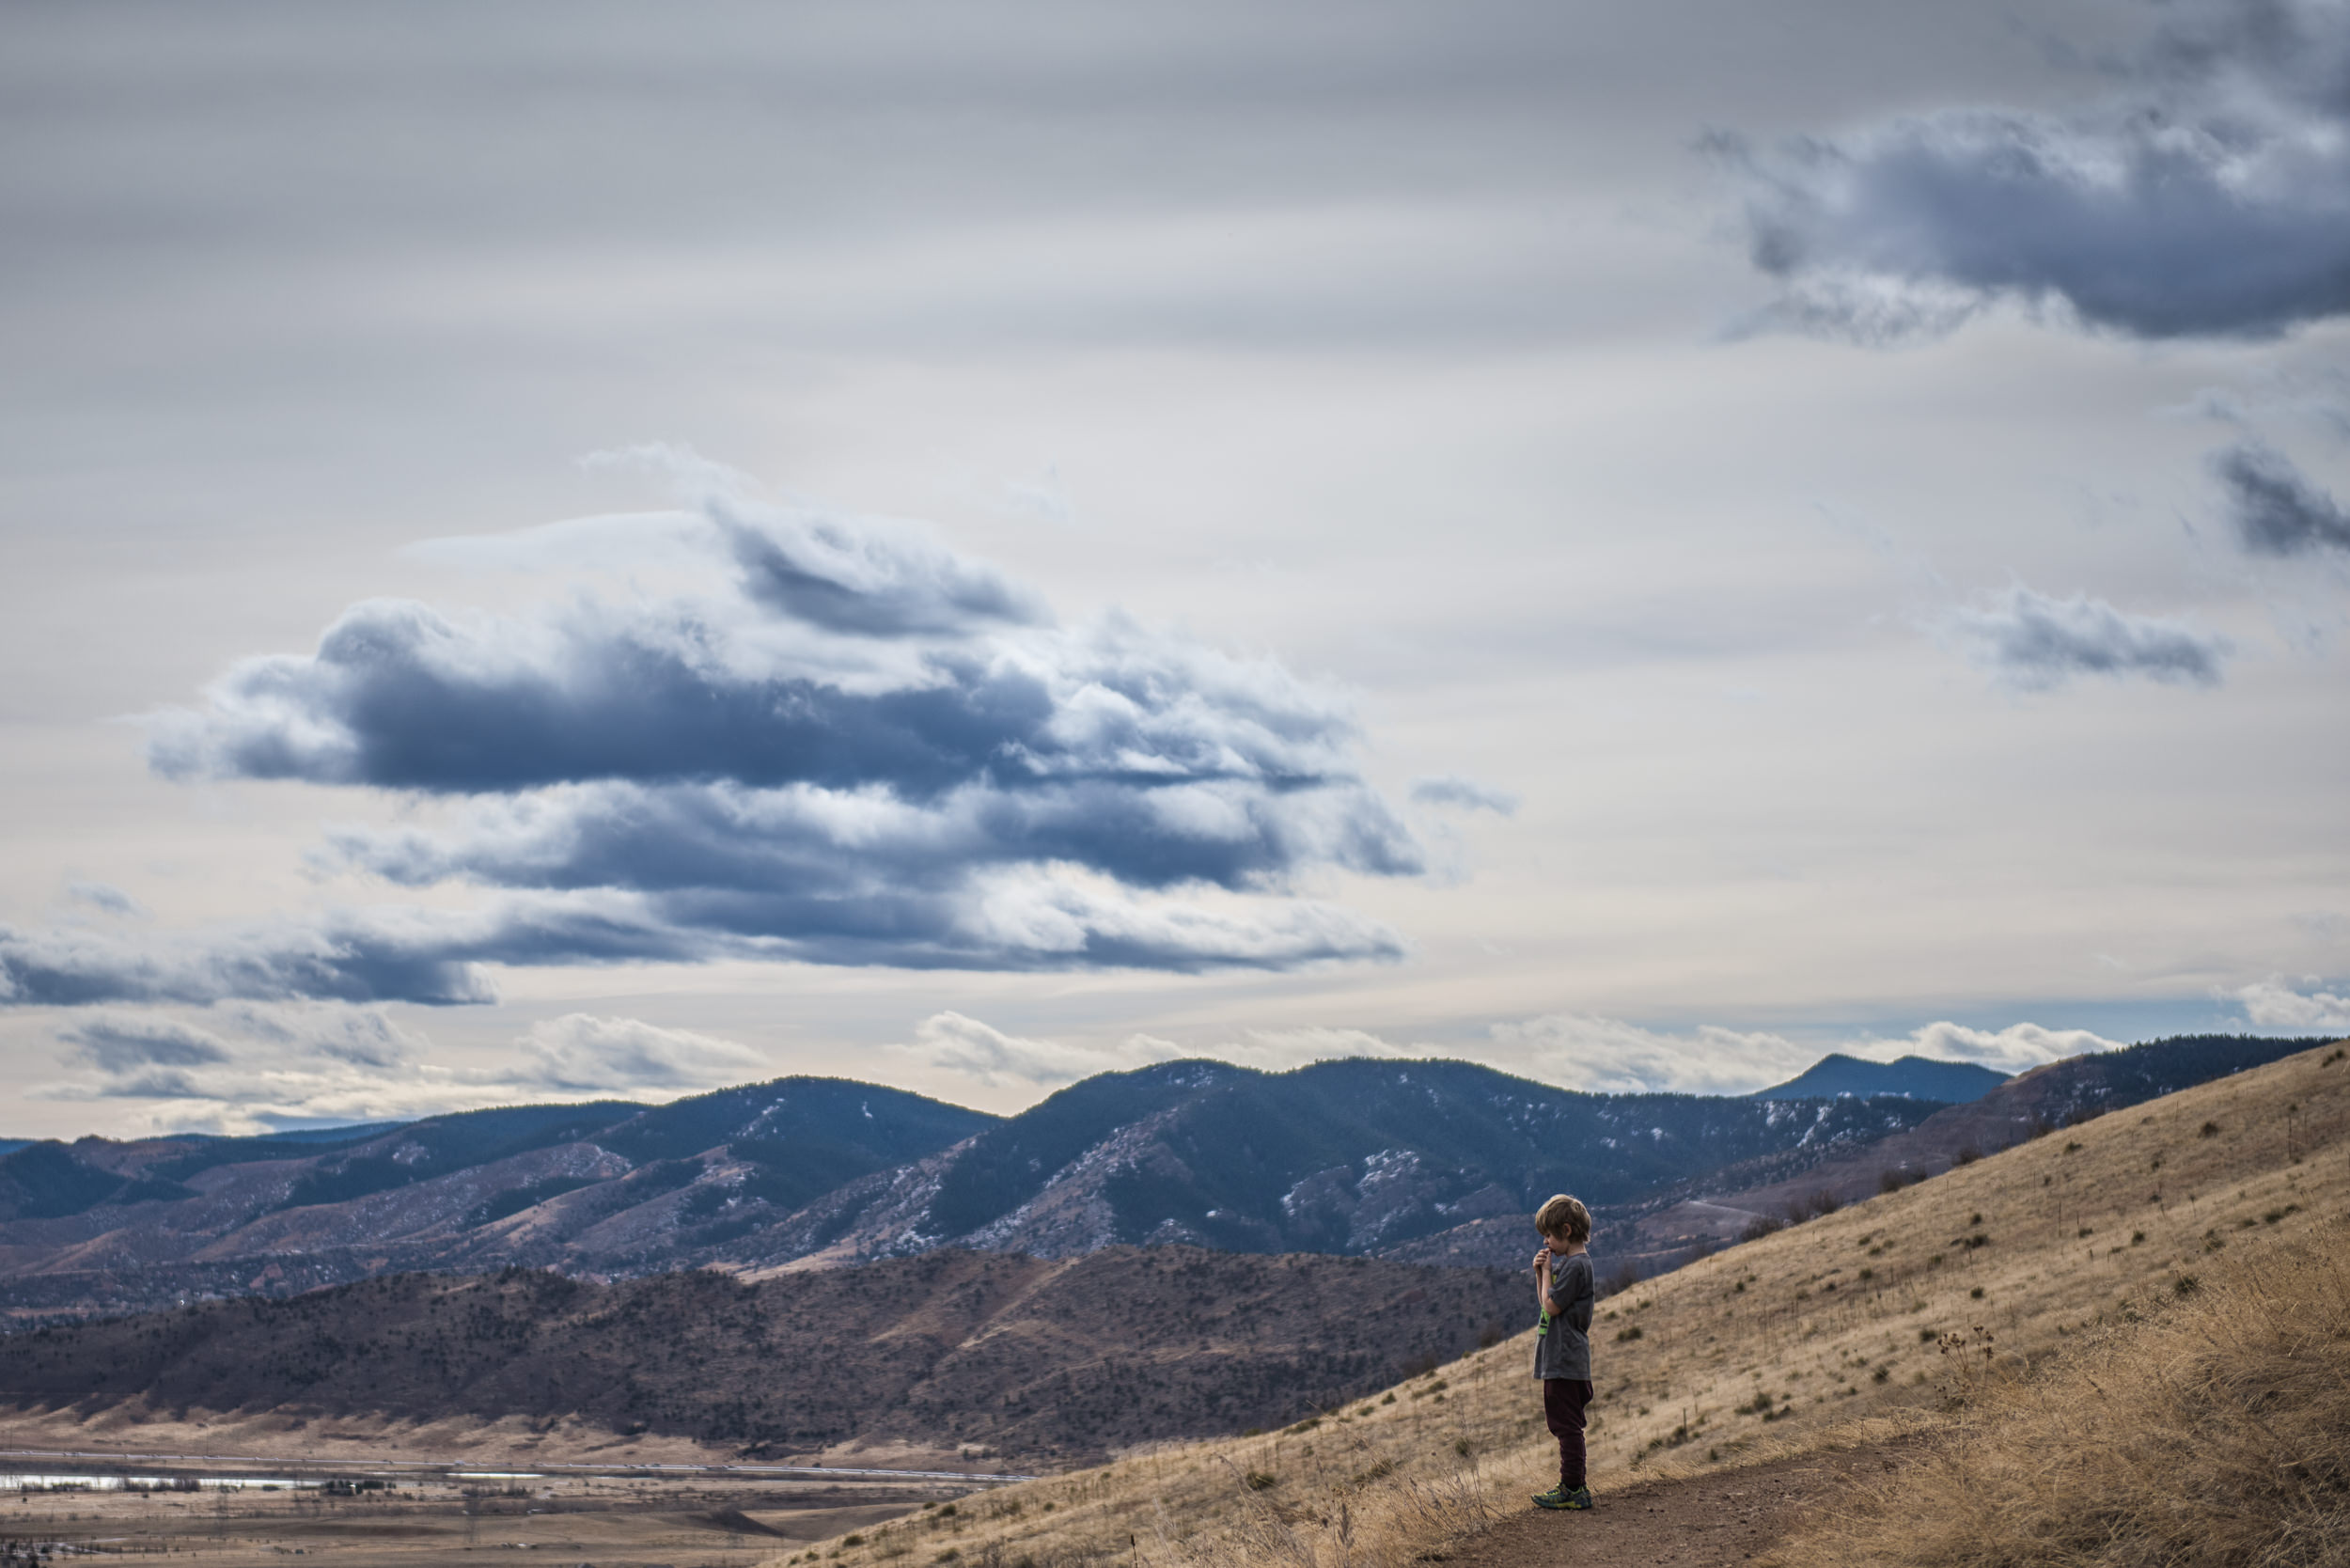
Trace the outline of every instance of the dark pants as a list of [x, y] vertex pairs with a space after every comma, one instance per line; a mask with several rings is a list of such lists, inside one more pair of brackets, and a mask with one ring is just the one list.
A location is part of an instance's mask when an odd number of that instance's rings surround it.
[[1587, 1380], [1543, 1379], [1544, 1413], [1549, 1431], [1559, 1439], [1560, 1458], [1560, 1486], [1571, 1491], [1585, 1485], [1587, 1462], [1585, 1437], [1586, 1409], [1596, 1394], [1592, 1383]]

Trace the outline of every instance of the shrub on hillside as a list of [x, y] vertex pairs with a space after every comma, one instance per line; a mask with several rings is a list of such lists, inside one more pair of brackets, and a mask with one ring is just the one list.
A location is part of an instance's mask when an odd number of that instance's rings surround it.
[[1814, 1217], [1823, 1217], [1835, 1214], [1842, 1205], [1842, 1200], [1833, 1192], [1824, 1188], [1795, 1200], [1787, 1205], [1785, 1212], [1787, 1223], [1799, 1225]]

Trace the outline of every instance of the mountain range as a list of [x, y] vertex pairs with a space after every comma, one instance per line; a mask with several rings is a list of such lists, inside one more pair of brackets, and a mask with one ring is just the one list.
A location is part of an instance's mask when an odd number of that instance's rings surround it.
[[[849, 1079], [787, 1078], [649, 1106], [622, 1101], [509, 1107], [302, 1136], [34, 1142], [0, 1157], [0, 1312], [19, 1325], [243, 1294], [279, 1296], [406, 1270], [476, 1274], [516, 1265], [605, 1280], [711, 1266], [750, 1278], [962, 1247], [1065, 1260], [1118, 1246], [1185, 1246], [1240, 1254], [1323, 1253], [1457, 1264], [1512, 1265], [1527, 1246], [1526, 1215], [1551, 1191], [1575, 1191], [1613, 1223], [1654, 1215], [1685, 1198], [1714, 1201], [1729, 1225], [1756, 1209], [1734, 1196], [1812, 1180], [1854, 1185], [1887, 1164], [1921, 1169], [2101, 1105], [2127, 1103], [2301, 1048], [2307, 1042], [2213, 1038], [2154, 1044], [2052, 1064], [1956, 1106], [1918, 1096], [1919, 1086], [1971, 1083], [1886, 1064], [1907, 1092], [1795, 1097], [1578, 1093], [1454, 1060], [1335, 1060], [1276, 1074], [1198, 1059], [1087, 1078], [1009, 1118]], [[1833, 1057], [1804, 1076], [1825, 1084], [1851, 1071]], [[1643, 1241], [1641, 1267], [1662, 1266], [1673, 1247]]]
[[1602, 1095], [1564, 1090], [1458, 1061], [1336, 1060], [1280, 1074], [1191, 1060], [1089, 1078], [1004, 1119], [846, 1079], [788, 1078], [648, 1107], [625, 1102], [495, 1108], [361, 1131], [348, 1141], [200, 1137], [35, 1143], [0, 1159], [0, 1306], [19, 1319], [130, 1310], [220, 1294], [283, 1294], [406, 1269], [466, 1273], [519, 1265], [609, 1278], [713, 1265], [746, 1275], [911, 1255], [951, 1245], [1062, 1259], [1118, 1245], [1188, 1245], [1232, 1252], [1381, 1255], [1483, 1217], [1522, 1216], [1553, 1190], [1615, 1204], [1725, 1161], [1859, 1146], [1918, 1122], [1935, 1107], [1905, 1097], [1784, 1102], [1670, 1094]]

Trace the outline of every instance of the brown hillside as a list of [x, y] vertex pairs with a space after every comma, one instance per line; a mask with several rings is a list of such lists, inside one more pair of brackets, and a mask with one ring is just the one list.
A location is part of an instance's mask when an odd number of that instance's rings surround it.
[[[1593, 1334], [1599, 1398], [1592, 1426], [1593, 1483], [1603, 1506], [1633, 1480], [1696, 1476], [1897, 1436], [1935, 1443], [1987, 1393], [2061, 1368], [2189, 1293], [2234, 1287], [2246, 1257], [2311, 1240], [2336, 1246], [2350, 1210], [2350, 1046], [2325, 1046], [2091, 1121], [1705, 1259], [1607, 1302]], [[1530, 1338], [1523, 1336], [1275, 1435], [1171, 1447], [1005, 1490], [950, 1519], [901, 1522], [825, 1548], [845, 1568], [945, 1552], [1047, 1568], [1095, 1562], [1403, 1566], [1516, 1514], [1556, 1471], [1529, 1376]], [[1571, 1536], [1560, 1536], [1535, 1562], [1574, 1560]]]
[[[1594, 1208], [1603, 1234], [1594, 1250], [1603, 1280], [1653, 1277], [1739, 1239], [1759, 1220], [1781, 1221], [1792, 1212], [1810, 1215], [1822, 1192], [1845, 1204], [1869, 1197], [1891, 1181], [1917, 1181], [2068, 1125], [2307, 1050], [2308, 1043], [2276, 1038], [2188, 1035], [2062, 1059], [2017, 1075], [1975, 1100], [1938, 1108], [1916, 1125], [1868, 1141], [1804, 1139], [1774, 1152], [1711, 1169], [1630, 1203]], [[1517, 1267], [1530, 1212], [1480, 1218], [1374, 1251], [1398, 1262]]]
[[945, 1252], [850, 1269], [793, 1273], [752, 1283], [707, 1271], [603, 1285], [522, 1269], [477, 1278], [400, 1275], [276, 1302], [252, 1298], [0, 1339], [0, 1400], [53, 1432], [60, 1411], [89, 1420], [129, 1409], [183, 1421], [193, 1412], [380, 1418], [409, 1422], [523, 1416], [680, 1436], [768, 1456], [864, 1443], [1078, 1459], [1139, 1440], [1282, 1423], [1513, 1330], [1532, 1316], [1524, 1288], [1508, 1274], [1305, 1256], [1269, 1258], [1170, 1248], [1108, 1250], [1060, 1262], [1005, 1254]]
[[2024, 1561], [2112, 1568], [2144, 1564], [2337, 1564], [2350, 1560], [2350, 1226], [2330, 1221], [2298, 1242], [2264, 1247], [2243, 1267], [2197, 1275], [2195, 1289], [2144, 1304], [2147, 1321], [2107, 1334], [2044, 1378], [1988, 1391], [1953, 1419], [1948, 1439], [1833, 1520], [1816, 1521], [1773, 1560], [1819, 1568], [1899, 1564], [1928, 1568], [1995, 1568]]

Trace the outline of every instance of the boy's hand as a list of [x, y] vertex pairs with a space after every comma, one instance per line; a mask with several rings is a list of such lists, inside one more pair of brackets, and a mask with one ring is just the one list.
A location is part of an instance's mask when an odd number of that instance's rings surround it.
[[1532, 1266], [1537, 1273], [1547, 1272], [1551, 1255], [1549, 1249], [1546, 1246], [1537, 1250], [1533, 1259]]

